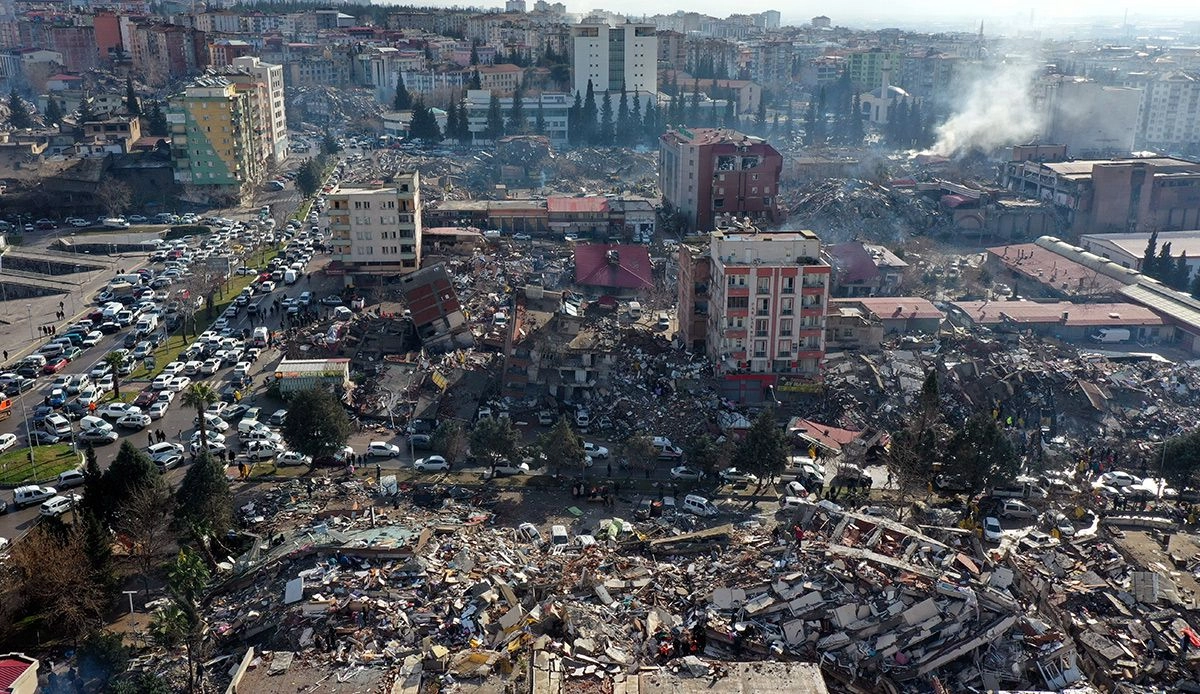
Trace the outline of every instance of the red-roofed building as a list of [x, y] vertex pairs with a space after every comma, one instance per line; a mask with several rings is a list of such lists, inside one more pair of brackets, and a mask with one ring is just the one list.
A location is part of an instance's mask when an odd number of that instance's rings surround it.
[[578, 236], [603, 240], [607, 238], [610, 224], [610, 209], [608, 199], [601, 196], [590, 196], [586, 197], [551, 197], [547, 199], [548, 224], [551, 231], [557, 234], [571, 233]]
[[794, 416], [789, 422], [786, 429], [787, 435], [802, 444], [816, 447], [821, 454], [827, 457], [841, 453], [844, 448], [860, 438], [862, 432], [838, 428]]
[[457, 335], [463, 334], [466, 338], [466, 344], [470, 344], [470, 335], [466, 328], [466, 320], [451, 279], [443, 264], [438, 264], [415, 271], [401, 277], [399, 283], [400, 292], [409, 311], [418, 336], [426, 347], [440, 347], [453, 348], [450, 344]]
[[34, 694], [38, 688], [38, 675], [39, 661], [20, 653], [11, 653], [0, 656], [0, 694]]
[[946, 315], [928, 300], [920, 297], [833, 298], [829, 302], [826, 326], [826, 338], [829, 349], [878, 349], [882, 340], [891, 335], [936, 334]]
[[1070, 341], [1083, 341], [1101, 328], [1128, 329], [1133, 342], [1170, 342], [1174, 337], [1174, 327], [1149, 308], [1131, 303], [1091, 303], [1016, 301], [959, 301], [951, 304], [953, 317], [973, 327], [987, 327], [1003, 331], [1030, 331], [1042, 335]]
[[634, 294], [640, 290], [650, 289], [654, 286], [648, 250], [644, 246], [628, 245], [588, 244], [578, 246], [574, 249], [575, 281], [578, 285], [603, 289], [606, 293], [621, 294]]

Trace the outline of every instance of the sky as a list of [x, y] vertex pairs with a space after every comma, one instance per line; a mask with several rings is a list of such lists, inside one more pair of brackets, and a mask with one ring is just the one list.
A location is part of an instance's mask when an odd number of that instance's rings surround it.
[[[875, 28], [883, 26], [946, 28], [950, 27], [977, 28], [981, 20], [998, 28], [1030, 29], [1030, 11], [1034, 10], [1033, 25], [1060, 25], [1065, 22], [1120, 24], [1128, 9], [1130, 24], [1143, 24], [1200, 20], [1200, 0], [1054, 0], [1048, 3], [1023, 0], [996, 2], [933, 3], [928, 0], [852, 0], [843, 3], [770, 0], [752, 0], [737, 3], [736, 7], [723, 0], [694, 0], [684, 3], [661, 0], [563, 0], [571, 13], [583, 13], [596, 8], [637, 15], [668, 14], [682, 9], [723, 17], [733, 12], [751, 13], [774, 9], [782, 12], [785, 23], [799, 25], [816, 15], [828, 15], [837, 26]], [[461, 5], [477, 5], [483, 7], [503, 7], [503, 0], [425, 0], [429, 4], [440, 6]], [[382, 0], [392, 4], [402, 4], [395, 0]], [[404, 4], [426, 4], [407, 0]], [[531, 7], [534, 0], [526, 0]]]

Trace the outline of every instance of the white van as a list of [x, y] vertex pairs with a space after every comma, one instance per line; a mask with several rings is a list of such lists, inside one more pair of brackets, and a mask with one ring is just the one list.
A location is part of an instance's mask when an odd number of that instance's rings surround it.
[[79, 421], [81, 432], [96, 430], [107, 431], [113, 429], [113, 425], [102, 418], [94, 415], [89, 415], [82, 417]]
[[629, 304], [629, 316], [635, 320], [642, 318], [642, 307], [640, 303], [636, 301], [631, 301]]
[[697, 495], [690, 494], [685, 496], [682, 505], [683, 510], [698, 516], [705, 517], [711, 517], [719, 514], [719, 511], [707, 498]]
[[255, 347], [263, 348], [267, 346], [269, 338], [269, 333], [266, 327], [256, 327], [252, 334], [252, 342]]
[[71, 434], [72, 430], [70, 422], [64, 416], [57, 414], [51, 414], [43, 421], [42, 425], [44, 430], [57, 436], [67, 436]]
[[158, 320], [156, 315], [148, 314], [139, 318], [135, 329], [140, 334], [147, 335], [157, 329], [158, 325]]
[[13, 504], [18, 508], [22, 508], [38, 504], [57, 495], [57, 490], [52, 487], [42, 487], [34, 485], [27, 485], [15, 489], [13, 495]]
[[339, 306], [334, 308], [333, 315], [336, 320], [350, 320], [353, 316], [353, 312], [348, 308], [344, 306]]

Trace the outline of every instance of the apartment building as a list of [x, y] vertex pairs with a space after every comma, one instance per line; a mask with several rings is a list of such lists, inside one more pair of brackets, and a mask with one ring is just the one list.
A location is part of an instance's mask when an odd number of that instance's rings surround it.
[[1128, 74], [1123, 81], [1124, 86], [1142, 89], [1134, 147], [1168, 153], [1196, 154], [1200, 140], [1200, 74], [1181, 70], [1162, 73], [1141, 72]]
[[327, 214], [334, 259], [326, 273], [344, 274], [347, 285], [366, 286], [383, 284], [390, 277], [411, 273], [420, 268], [422, 231], [419, 172], [398, 173], [390, 185], [377, 187], [337, 187], [327, 195]]
[[288, 157], [288, 140], [284, 90], [284, 74], [282, 66], [264, 62], [259, 57], [243, 56], [233, 59], [233, 67], [237, 72], [230, 72], [230, 79], [238, 84], [253, 83], [261, 86], [266, 102], [258, 104], [262, 113], [261, 124], [270, 156], [270, 162], [275, 165], [281, 164]]
[[851, 81], [861, 89], [867, 91], [880, 88], [883, 84], [884, 73], [885, 69], [902, 73], [904, 57], [901, 53], [880, 48], [850, 52], [846, 57], [846, 65]]
[[201, 71], [208, 63], [209, 55], [204, 33], [180, 25], [141, 22], [131, 26], [130, 49], [133, 67], [141, 80], [153, 87], [161, 87], [174, 80], [187, 77]]
[[830, 266], [821, 259], [821, 242], [813, 231], [766, 232], [745, 224], [712, 232], [709, 242], [707, 283], [703, 283], [704, 271], [691, 271], [691, 291], [703, 284], [707, 294], [679, 303], [693, 308], [686, 321], [693, 324], [697, 302], [706, 302], [708, 310], [704, 345], [722, 382], [722, 395], [738, 401], [750, 403], [779, 399], [789, 392], [810, 392], [819, 387], [825, 348], [825, 318], [829, 293]]
[[711, 231], [718, 216], [731, 215], [742, 218], [748, 217], [760, 224], [778, 223], [782, 218], [776, 199], [783, 162], [781, 153], [764, 140], [727, 129], [688, 129], [679, 127], [660, 136], [660, 153], [659, 176], [664, 202], [686, 217], [688, 230]]
[[255, 96], [252, 91], [244, 90], [225, 76], [209, 75], [196, 80], [169, 99], [168, 121], [171, 127], [173, 159], [175, 163], [175, 181], [184, 186], [186, 196], [201, 201], [237, 202], [252, 193], [262, 180], [265, 170], [266, 153], [261, 150], [261, 140], [255, 136]]
[[519, 66], [505, 63], [496, 65], [480, 65], [473, 69], [480, 75], [480, 89], [495, 91], [499, 93], [511, 94], [522, 81], [524, 70]]
[[658, 41], [655, 25], [627, 22], [616, 27], [605, 24], [581, 24], [571, 27], [573, 90], [585, 95], [590, 80], [596, 92], [619, 92], [623, 87], [628, 91], [656, 93], [658, 88], [657, 81]]
[[[544, 125], [543, 134], [550, 138], [552, 144], [561, 145], [567, 143], [568, 118], [569, 110], [574, 101], [567, 94], [546, 92], [539, 95], [525, 95], [522, 100], [522, 110], [526, 123], [526, 128], [529, 133], [536, 133], [539, 108]], [[468, 118], [468, 129], [477, 138], [482, 138], [487, 126], [487, 118], [490, 105], [491, 90], [486, 89], [468, 90], [464, 102]], [[511, 113], [513, 96], [498, 96], [499, 103], [506, 122]]]

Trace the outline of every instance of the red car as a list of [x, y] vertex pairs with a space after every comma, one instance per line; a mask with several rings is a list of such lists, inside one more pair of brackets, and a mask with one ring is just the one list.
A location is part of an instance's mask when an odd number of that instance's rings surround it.
[[42, 369], [43, 374], [48, 375], [55, 374], [62, 370], [69, 363], [69, 359], [64, 357], [60, 357], [52, 361], [49, 361]]
[[147, 408], [156, 401], [158, 394], [159, 393], [152, 388], [147, 388], [136, 397], [133, 404], [138, 407], [145, 409]]

